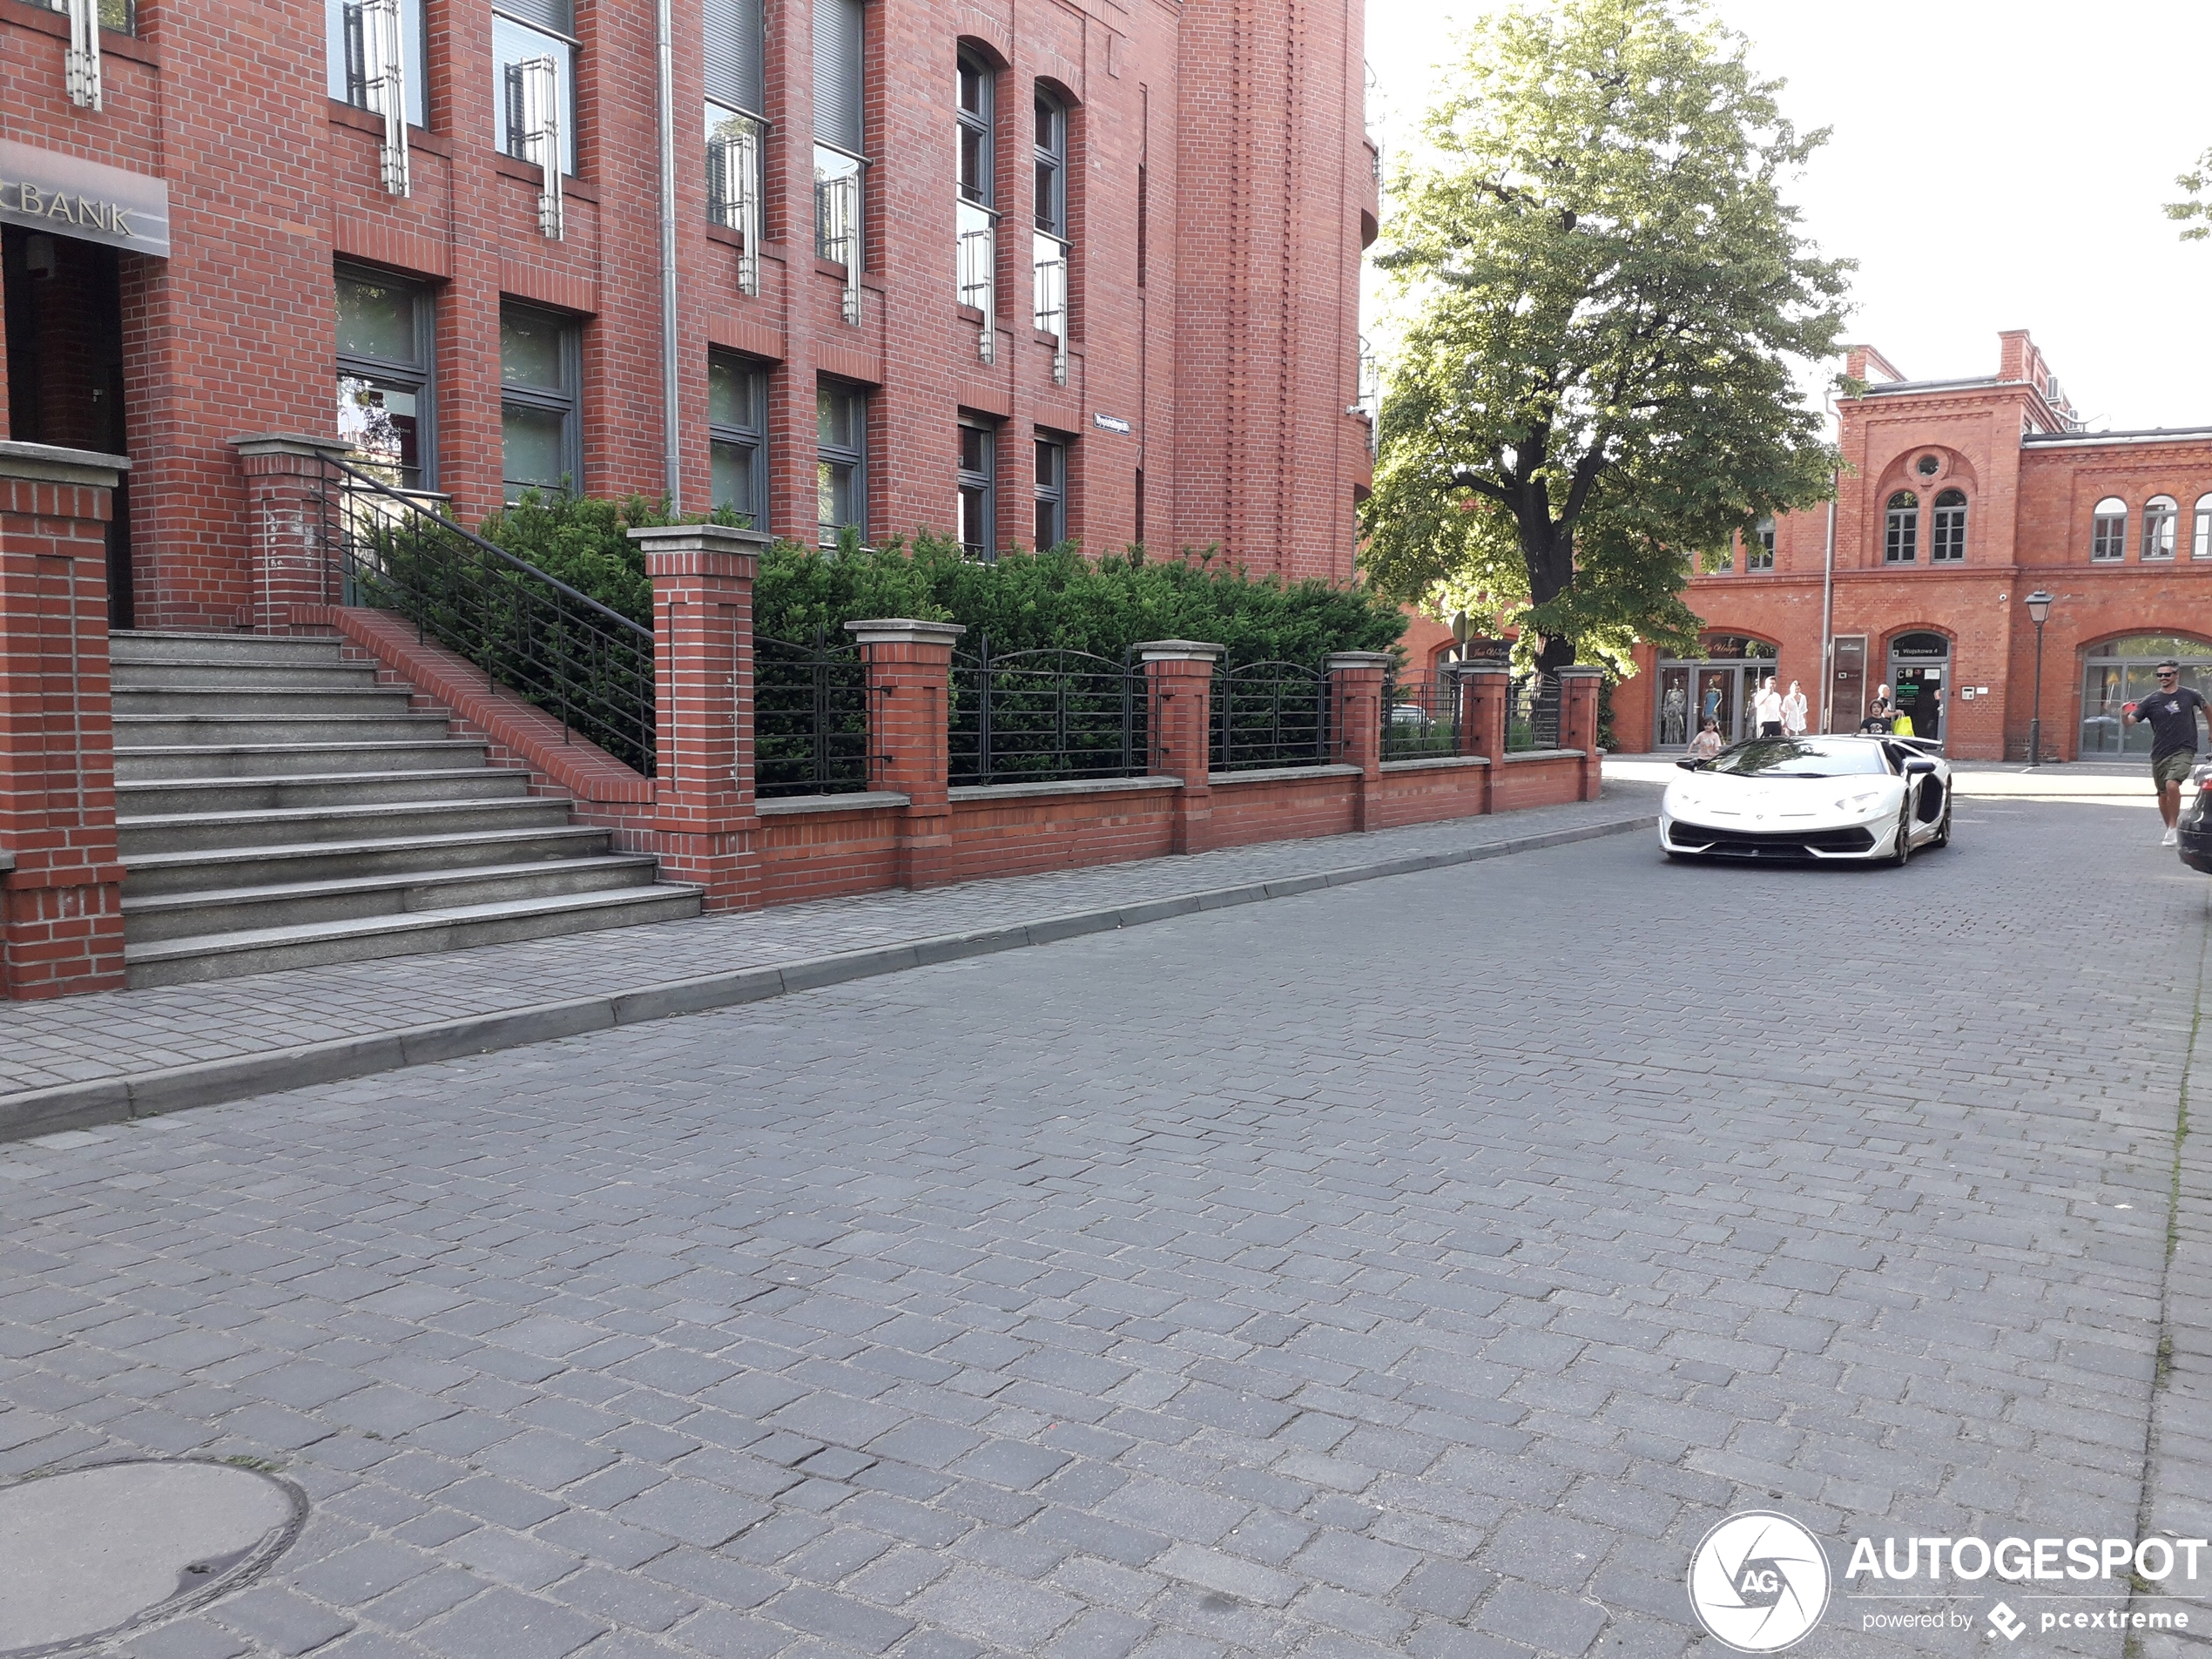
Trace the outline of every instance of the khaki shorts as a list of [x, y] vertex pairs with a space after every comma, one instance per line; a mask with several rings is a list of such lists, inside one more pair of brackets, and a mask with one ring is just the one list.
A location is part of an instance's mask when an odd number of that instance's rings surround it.
[[2197, 758], [2194, 752], [2182, 750], [2154, 759], [2152, 768], [2155, 788], [2170, 785], [2179, 786], [2185, 785], [2196, 763]]

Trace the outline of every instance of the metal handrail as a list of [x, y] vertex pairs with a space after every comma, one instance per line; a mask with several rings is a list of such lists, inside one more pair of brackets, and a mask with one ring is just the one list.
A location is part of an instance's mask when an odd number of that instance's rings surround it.
[[345, 462], [326, 455], [321, 508], [325, 543], [340, 580], [339, 603], [394, 611], [415, 626], [419, 638], [434, 641], [482, 671], [489, 685], [502, 685], [561, 719], [565, 732], [596, 744], [625, 764], [650, 776], [655, 765], [656, 710], [653, 631], [451, 520], [421, 500]]

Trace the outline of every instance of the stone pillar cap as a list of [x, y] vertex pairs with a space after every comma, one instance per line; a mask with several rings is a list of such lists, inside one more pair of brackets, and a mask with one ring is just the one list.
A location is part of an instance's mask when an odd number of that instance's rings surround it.
[[957, 642], [967, 631], [965, 625], [949, 623], [897, 618], [847, 621], [843, 626], [861, 644], [941, 644], [948, 646]]
[[732, 552], [754, 552], [770, 543], [773, 538], [765, 533], [737, 526], [707, 523], [634, 527], [626, 531], [629, 538], [651, 550], [656, 548], [696, 546]]
[[350, 442], [331, 436], [305, 434], [262, 434], [234, 436], [226, 442], [244, 455], [344, 455], [352, 452], [354, 447]]
[[1556, 671], [1558, 676], [1562, 678], [1572, 677], [1579, 678], [1592, 677], [1602, 678], [1606, 671], [1602, 667], [1594, 665], [1577, 664], [1562, 667]]
[[1387, 668], [1393, 660], [1390, 652], [1343, 651], [1331, 653], [1325, 658], [1325, 666], [1329, 671], [1372, 667]]
[[1225, 655], [1225, 648], [1219, 644], [1177, 639], [1168, 639], [1138, 643], [1132, 647], [1143, 662], [1181, 661], [1197, 661], [1217, 662]]
[[130, 469], [132, 463], [126, 457], [95, 451], [17, 441], [0, 441], [0, 477], [37, 482], [114, 488], [122, 473]]

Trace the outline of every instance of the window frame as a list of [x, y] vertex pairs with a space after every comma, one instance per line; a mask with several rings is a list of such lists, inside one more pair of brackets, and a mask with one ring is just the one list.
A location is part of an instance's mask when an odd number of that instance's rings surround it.
[[1885, 566], [1917, 564], [1918, 561], [1919, 520], [1921, 505], [1918, 493], [1911, 490], [1897, 490], [1885, 501], [1883, 561]]
[[[830, 375], [817, 375], [817, 504], [818, 545], [835, 547], [844, 528], [855, 528], [863, 544], [868, 540], [868, 474], [867, 440], [871, 398], [867, 387]], [[820, 488], [826, 469], [849, 466], [851, 499], [856, 508], [856, 521], [833, 525], [819, 516]], [[832, 444], [821, 435], [822, 400], [833, 396], [850, 398], [856, 409], [857, 447]]]
[[1776, 522], [1770, 516], [1758, 520], [1744, 539], [1745, 555], [1744, 569], [1747, 572], [1770, 571], [1775, 569]]
[[516, 56], [502, 51], [501, 26], [534, 37], [540, 43], [561, 49], [553, 54], [558, 68], [561, 168], [563, 177], [579, 178], [580, 144], [577, 116], [582, 44], [574, 36], [557, 32], [543, 23], [529, 20], [496, 5], [492, 10], [493, 30], [492, 57], [495, 146], [500, 154], [519, 160], [529, 160], [512, 127], [509, 85], [509, 70], [541, 53]]
[[416, 280], [393, 275], [345, 261], [337, 261], [333, 269], [334, 318], [336, 313], [338, 284], [347, 281], [377, 284], [408, 291], [415, 356], [404, 362], [363, 352], [339, 349], [334, 353], [334, 377], [342, 381], [350, 369], [355, 378], [408, 383], [416, 399], [415, 441], [418, 460], [415, 482], [399, 482], [395, 487], [411, 491], [434, 492], [437, 486], [435, 296], [429, 285]]
[[[995, 564], [998, 554], [997, 521], [998, 442], [1000, 428], [997, 422], [963, 414], [957, 421], [961, 446], [955, 458], [958, 535], [964, 557], [982, 564]], [[980, 438], [981, 469], [971, 467], [967, 452], [968, 436], [972, 434]], [[971, 497], [974, 500], [981, 523], [978, 526], [969, 521]], [[971, 538], [970, 531], [980, 529], [981, 540]]]
[[2196, 560], [2212, 559], [2212, 491], [2199, 497], [2195, 506], [2191, 557]]
[[1040, 120], [1033, 132], [1033, 164], [1037, 179], [1042, 185], [1049, 173], [1049, 183], [1037, 192], [1032, 206], [1035, 230], [1070, 244], [1069, 186], [1069, 118], [1068, 103], [1041, 80], [1033, 88], [1033, 118], [1049, 116], [1049, 121]]
[[[525, 489], [561, 490], [562, 485], [514, 479], [508, 474], [505, 435], [505, 415], [509, 405], [563, 415], [562, 455], [568, 495], [583, 493], [582, 320], [572, 314], [520, 301], [502, 300], [500, 308], [502, 337], [500, 387], [502, 431], [502, 479], [503, 499], [511, 505]], [[506, 320], [510, 313], [522, 313], [550, 321], [559, 331], [558, 347], [564, 384], [562, 388], [545, 388], [531, 382], [509, 381], [506, 374], [504, 337]]]
[[[402, 55], [405, 58], [407, 124], [419, 129], [428, 129], [427, 53], [428, 0], [400, 0]], [[358, 15], [360, 0], [325, 0], [327, 91], [331, 100], [372, 113], [365, 85], [354, 85], [346, 15], [349, 10]]]
[[[1035, 550], [1040, 553], [1069, 539], [1069, 515], [1070, 481], [1069, 465], [1073, 442], [1062, 434], [1040, 428], [1034, 433], [1033, 463], [1049, 451], [1056, 456], [1056, 480], [1049, 486], [1044, 481], [1040, 469], [1033, 471], [1034, 496], [1035, 517], [1033, 528], [1038, 538]], [[1055, 533], [1049, 542], [1043, 536], [1044, 515], [1050, 511]]]
[[[711, 348], [709, 354], [709, 390], [705, 426], [708, 436], [711, 502], [716, 509], [730, 504], [750, 521], [752, 529], [765, 532], [769, 529], [768, 475], [769, 434], [767, 409], [771, 367], [766, 361], [742, 353]], [[712, 379], [718, 369], [733, 373], [745, 379], [749, 424], [738, 424], [716, 417]], [[747, 449], [745, 502], [725, 502], [719, 499], [717, 450], [738, 448]]]
[[2163, 493], [2148, 498], [2142, 511], [2138, 560], [2142, 563], [2172, 563], [2175, 557], [2180, 510], [2177, 499]]
[[[956, 52], [955, 104], [956, 134], [961, 145], [955, 158], [955, 185], [958, 199], [995, 212], [996, 192], [995, 176], [997, 138], [996, 90], [999, 70], [975, 48], [962, 44]], [[974, 187], [961, 176], [968, 169], [967, 137], [972, 134], [977, 139], [979, 187]], [[980, 108], [971, 111], [965, 103], [965, 78], [972, 72], [978, 85]]]
[[[2093, 511], [2092, 542], [2089, 558], [2093, 563], [2116, 563], [2123, 562], [2126, 553], [2130, 510], [2123, 497], [2107, 496], [2099, 501]], [[2115, 514], [2106, 510], [2115, 504], [2121, 510]]]
[[1931, 509], [1930, 564], [1962, 564], [1966, 559], [1971, 504], [1964, 490], [1950, 486], [1937, 494]]

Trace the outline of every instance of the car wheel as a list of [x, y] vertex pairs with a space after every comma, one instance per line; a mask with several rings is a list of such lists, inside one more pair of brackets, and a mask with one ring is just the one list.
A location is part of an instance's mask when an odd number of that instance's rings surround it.
[[1910, 837], [1912, 822], [1911, 800], [1909, 793], [1905, 802], [1901, 808], [1896, 833], [1895, 844], [1888, 860], [1894, 867], [1902, 868], [1908, 863], [1912, 850]]

